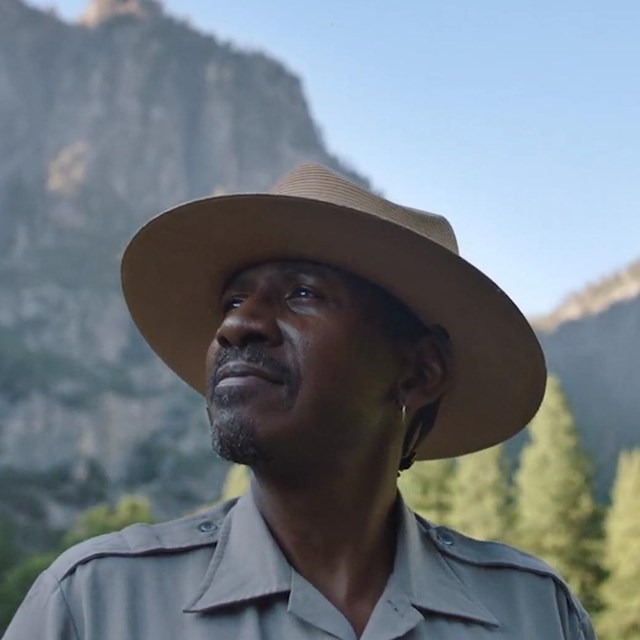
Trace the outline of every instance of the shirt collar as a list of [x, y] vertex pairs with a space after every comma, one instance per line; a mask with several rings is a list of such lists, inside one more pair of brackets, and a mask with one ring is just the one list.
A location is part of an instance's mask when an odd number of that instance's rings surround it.
[[184, 612], [199, 612], [290, 591], [292, 569], [268, 529], [249, 491], [240, 498], [224, 519], [216, 549], [213, 555], [208, 569], [196, 594], [184, 608]]
[[[295, 589], [297, 574], [289, 564], [270, 532], [249, 491], [239, 499], [223, 521], [217, 546], [207, 571], [198, 590], [184, 608], [184, 612], [201, 612], [277, 594], [288, 593]], [[499, 626], [498, 621], [477, 599], [451, 568], [439, 551], [431, 536], [422, 531], [412, 511], [398, 498], [399, 519], [398, 538], [394, 568], [381, 600], [401, 617], [411, 608], [437, 615], [451, 616], [490, 626]]]
[[389, 580], [388, 588], [398, 595], [405, 594], [413, 606], [425, 612], [460, 618], [490, 626], [500, 626], [498, 620], [477, 598], [452, 569], [434, 542], [434, 529], [431, 527], [425, 532], [412, 511], [400, 500], [400, 522], [395, 563], [393, 572]]

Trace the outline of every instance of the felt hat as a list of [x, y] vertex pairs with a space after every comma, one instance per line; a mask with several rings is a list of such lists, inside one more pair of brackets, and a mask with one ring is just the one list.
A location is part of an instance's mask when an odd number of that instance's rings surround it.
[[309, 260], [341, 268], [374, 282], [406, 304], [424, 323], [442, 325], [451, 337], [454, 355], [453, 383], [442, 401], [434, 428], [418, 449], [416, 459], [432, 459], [456, 456], [486, 448], [507, 439], [527, 425], [539, 406], [545, 390], [546, 372], [543, 354], [534, 332], [514, 303], [495, 283], [459, 255], [456, 239], [450, 224], [441, 216], [395, 204], [357, 185], [319, 164], [302, 165], [283, 178], [269, 193], [238, 194], [206, 198], [180, 205], [150, 220], [136, 233], [124, 252], [121, 270], [124, 295], [132, 317], [148, 344], [172, 370], [198, 392], [206, 396], [205, 355], [220, 322], [219, 296], [228, 278], [243, 268], [267, 261], [287, 259]]

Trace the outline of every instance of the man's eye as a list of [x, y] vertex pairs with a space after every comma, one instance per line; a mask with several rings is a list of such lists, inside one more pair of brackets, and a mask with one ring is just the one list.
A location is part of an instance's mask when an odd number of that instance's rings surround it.
[[298, 285], [292, 289], [288, 297], [291, 299], [294, 298], [319, 298], [322, 296], [316, 290], [311, 287], [304, 285]]
[[225, 314], [235, 309], [239, 308], [243, 301], [243, 297], [239, 296], [232, 296], [223, 302], [222, 309]]

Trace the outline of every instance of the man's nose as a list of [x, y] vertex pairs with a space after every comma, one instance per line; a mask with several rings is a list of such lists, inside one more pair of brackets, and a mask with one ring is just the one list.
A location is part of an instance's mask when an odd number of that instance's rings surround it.
[[253, 343], [262, 343], [272, 346], [276, 346], [281, 342], [282, 336], [277, 320], [276, 312], [271, 303], [257, 296], [250, 296], [241, 302], [237, 308], [230, 310], [224, 318], [216, 334], [215, 339], [222, 348], [235, 347], [241, 348]]

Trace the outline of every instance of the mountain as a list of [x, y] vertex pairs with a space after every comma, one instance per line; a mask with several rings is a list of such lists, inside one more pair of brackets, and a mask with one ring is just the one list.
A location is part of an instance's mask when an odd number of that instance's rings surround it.
[[43, 531], [66, 528], [79, 509], [127, 491], [151, 495], [159, 518], [172, 516], [215, 499], [225, 466], [211, 455], [202, 400], [162, 366], [139, 337], [126, 312], [119, 287], [118, 260], [128, 238], [147, 218], [179, 202], [221, 192], [266, 190], [281, 175], [303, 161], [320, 161], [366, 185], [366, 181], [328, 152], [309, 111], [300, 80], [283, 65], [260, 53], [244, 51], [164, 14], [161, 4], [152, 0], [94, 0], [76, 25], [63, 22], [50, 12], [39, 11], [18, 0], [0, 0], [0, 251], [0, 512], [19, 524], [20, 538], [35, 546], [48, 544]]
[[568, 296], [551, 314], [532, 319], [533, 327], [543, 333], [551, 333], [564, 324], [600, 314], [620, 302], [628, 301], [640, 296], [640, 258], [625, 268], [594, 283], [587, 286], [581, 290]]
[[[367, 185], [367, 181], [328, 152], [310, 113], [299, 78], [265, 54], [245, 51], [166, 15], [157, 0], [93, 0], [77, 24], [63, 22], [52, 13], [35, 10], [20, 0], [0, 0], [0, 313], [0, 515], [14, 522], [20, 542], [33, 548], [50, 546], [56, 530], [66, 529], [79, 510], [129, 491], [151, 496], [158, 519], [174, 516], [216, 499], [226, 466], [211, 454], [202, 400], [162, 366], [138, 335], [123, 305], [117, 266], [126, 241], [149, 217], [179, 202], [215, 193], [263, 190], [301, 161], [320, 161]], [[560, 375], [589, 448], [599, 467], [598, 487], [605, 498], [619, 449], [639, 445], [640, 261], [619, 274], [578, 293], [548, 317], [534, 320], [551, 369]]]
[[596, 464], [598, 496], [606, 500], [614, 476], [618, 455], [621, 450], [640, 446], [640, 259], [629, 265], [624, 269], [570, 296], [552, 314], [532, 320], [547, 357], [548, 368], [560, 377], [579, 425], [583, 442]]

